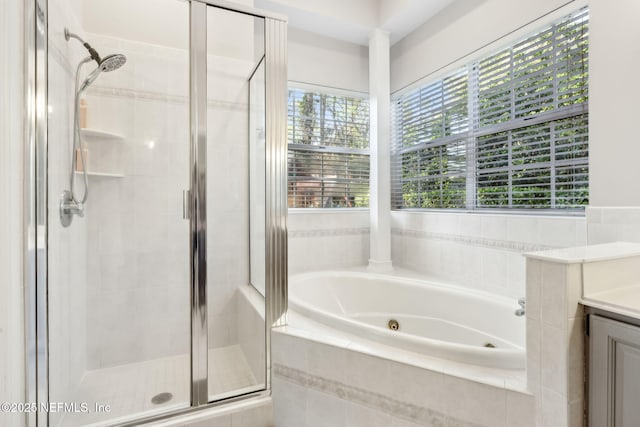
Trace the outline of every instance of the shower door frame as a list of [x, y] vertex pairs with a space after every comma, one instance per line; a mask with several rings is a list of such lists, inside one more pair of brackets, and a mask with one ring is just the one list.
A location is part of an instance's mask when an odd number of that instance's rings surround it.
[[[190, 252], [191, 333], [191, 407], [148, 417], [140, 417], [127, 426], [160, 420], [242, 400], [271, 395], [270, 363], [270, 328], [285, 325], [288, 305], [287, 261], [287, 21], [283, 16], [219, 0], [187, 0], [190, 6], [190, 46], [189, 51], [190, 83], [190, 187], [188, 200]], [[265, 153], [266, 160], [265, 193], [265, 300], [266, 384], [263, 390], [209, 403], [208, 391], [207, 252], [206, 182], [207, 176], [206, 152], [207, 146], [207, 52], [206, 45], [207, 23], [207, 7], [214, 7], [264, 19], [266, 104]], [[27, 0], [25, 4], [25, 96], [27, 107], [25, 112], [24, 185], [24, 269], [25, 303], [25, 401], [39, 405], [49, 403], [48, 290], [48, 184], [48, 135], [47, 131], [48, 111], [48, 0]], [[40, 411], [25, 413], [25, 426], [49, 426], [48, 413]]]

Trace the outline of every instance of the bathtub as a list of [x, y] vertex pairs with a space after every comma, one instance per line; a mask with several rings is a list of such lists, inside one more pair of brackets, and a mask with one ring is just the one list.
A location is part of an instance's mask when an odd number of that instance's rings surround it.
[[289, 307], [302, 315], [331, 327], [387, 345], [430, 356], [482, 366], [507, 369], [525, 369], [525, 317], [517, 317], [514, 313], [519, 306], [515, 300], [462, 288], [409, 278], [360, 272], [326, 271], [294, 275], [289, 278]]

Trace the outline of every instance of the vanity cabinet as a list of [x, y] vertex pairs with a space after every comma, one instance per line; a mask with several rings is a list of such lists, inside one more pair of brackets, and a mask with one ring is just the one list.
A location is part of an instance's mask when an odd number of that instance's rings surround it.
[[640, 326], [633, 324], [607, 318], [599, 315], [591, 314], [589, 320], [589, 427], [640, 427]]

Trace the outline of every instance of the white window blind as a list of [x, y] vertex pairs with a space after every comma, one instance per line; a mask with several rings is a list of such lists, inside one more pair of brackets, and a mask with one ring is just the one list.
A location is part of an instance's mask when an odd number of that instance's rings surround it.
[[288, 100], [288, 203], [290, 208], [306, 208], [367, 207], [369, 203], [369, 107], [367, 98], [337, 95], [314, 90], [290, 88]]
[[588, 12], [583, 9], [520, 42], [471, 63], [439, 80], [393, 98], [393, 184], [392, 203], [395, 208], [538, 209], [580, 209], [588, 202]]
[[397, 166], [392, 173], [394, 184], [392, 199], [394, 206], [407, 207], [440, 208], [464, 208], [466, 201], [466, 148], [469, 131], [468, 102], [468, 73], [466, 68], [457, 71], [441, 80], [434, 82], [416, 90], [396, 100], [393, 109], [393, 133], [392, 137], [394, 149], [392, 160]]

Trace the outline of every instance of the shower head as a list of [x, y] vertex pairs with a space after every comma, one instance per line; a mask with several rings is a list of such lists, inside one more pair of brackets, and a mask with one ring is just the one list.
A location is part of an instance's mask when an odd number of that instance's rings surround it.
[[102, 59], [98, 66], [89, 74], [80, 87], [79, 92], [80, 93], [87, 89], [87, 87], [93, 83], [102, 72], [110, 72], [120, 68], [125, 64], [126, 60], [126, 56], [121, 54], [112, 54], [114, 55], [109, 55]]
[[104, 57], [99, 63], [99, 68], [101, 72], [110, 72], [118, 69], [123, 66], [126, 62], [126, 56], [122, 54], [114, 54]]
[[99, 64], [87, 77], [83, 82], [78, 92], [80, 93], [87, 89], [87, 87], [93, 83], [102, 72], [110, 72], [120, 68], [126, 63], [126, 56], [122, 54], [113, 54], [107, 56], [99, 62]]

